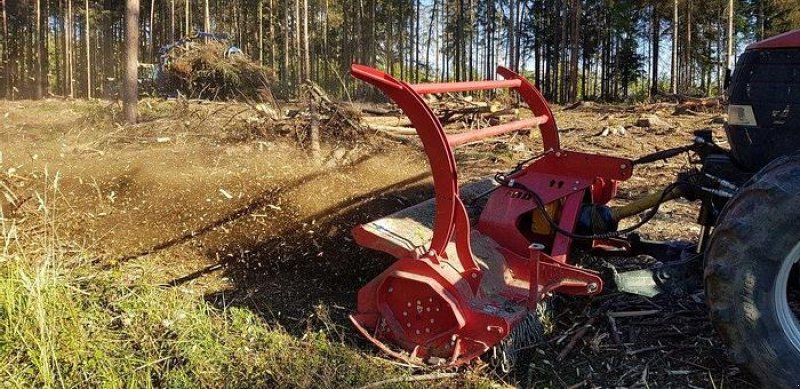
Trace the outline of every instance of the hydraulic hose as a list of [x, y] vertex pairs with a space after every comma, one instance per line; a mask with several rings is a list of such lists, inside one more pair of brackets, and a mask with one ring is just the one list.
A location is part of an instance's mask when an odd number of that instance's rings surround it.
[[[570, 238], [578, 240], [585, 240], [608, 239], [621, 236], [636, 230], [651, 220], [657, 213], [661, 205], [665, 202], [680, 196], [680, 183], [676, 182], [666, 187], [662, 192], [646, 197], [646, 201], [638, 202], [633, 206], [618, 211], [618, 216], [632, 212], [637, 209], [650, 209], [652, 210], [634, 225], [621, 230], [606, 233], [585, 235], [562, 229], [553, 219], [551, 215], [545, 210], [545, 205], [540, 195], [525, 185], [501, 173], [495, 174], [495, 180], [502, 185], [510, 188], [517, 189], [530, 194], [532, 199], [537, 204], [537, 209], [553, 230]], [[644, 205], [654, 204], [648, 207]], [[630, 216], [639, 212], [636, 212], [629, 215]]]

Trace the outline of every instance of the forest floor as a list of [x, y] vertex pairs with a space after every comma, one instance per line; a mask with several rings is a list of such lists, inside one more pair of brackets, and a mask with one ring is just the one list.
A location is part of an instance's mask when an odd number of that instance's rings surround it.
[[[0, 181], [3, 249], [0, 266], [0, 356], [5, 362], [0, 379], [23, 386], [30, 383], [89, 386], [103, 382], [151, 385], [355, 387], [395, 377], [407, 378], [426, 372], [387, 360], [352, 330], [345, 317], [353, 310], [358, 289], [392, 263], [389, 257], [359, 248], [349, 236], [351, 227], [409, 206], [432, 195], [426, 158], [418, 147], [364, 131], [342, 139], [323, 134], [322, 162], [312, 160], [302, 138], [304, 123], [275, 130], [252, 106], [236, 104], [187, 103], [146, 100], [140, 104], [142, 122], [132, 127], [113, 124], [119, 108], [114, 102], [52, 101], [0, 103]], [[722, 345], [708, 320], [701, 288], [682, 295], [650, 298], [610, 292], [593, 299], [558, 299], [546, 340], [538, 346], [527, 385], [538, 387], [754, 387], [753, 379], [728, 362]], [[717, 139], [723, 139], [718, 112], [673, 116], [670, 107], [630, 108], [587, 104], [575, 109], [554, 108], [564, 148], [632, 158], [693, 141], [693, 129], [712, 128]], [[536, 133], [469, 146], [457, 156], [463, 182], [508, 168], [541, 148]], [[697, 240], [697, 204], [681, 200], [667, 204], [640, 234], [651, 239]], [[681, 157], [639, 168], [633, 178], [621, 185], [620, 202], [668, 185], [689, 162]], [[485, 366], [474, 366], [423, 384], [446, 387], [507, 385]], [[633, 126], [641, 115], [657, 115], [671, 124], [660, 129]], [[624, 134], [601, 135], [607, 126], [625, 126]]]

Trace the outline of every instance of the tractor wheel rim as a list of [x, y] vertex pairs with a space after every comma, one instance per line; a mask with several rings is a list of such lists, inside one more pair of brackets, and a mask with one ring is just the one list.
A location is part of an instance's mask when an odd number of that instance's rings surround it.
[[774, 298], [775, 296], [776, 312], [778, 317], [778, 321], [787, 338], [797, 352], [800, 352], [800, 322], [789, 304], [789, 297], [788, 292], [790, 275], [793, 268], [800, 260], [800, 243], [798, 243], [790, 252], [784, 260], [776, 280]]

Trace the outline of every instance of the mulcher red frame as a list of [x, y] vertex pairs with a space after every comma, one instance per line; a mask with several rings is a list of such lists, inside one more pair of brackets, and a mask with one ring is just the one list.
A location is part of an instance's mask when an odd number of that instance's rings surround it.
[[[586, 204], [606, 204], [615, 194], [618, 182], [630, 178], [633, 163], [626, 159], [562, 150], [554, 117], [547, 103], [537, 89], [526, 79], [504, 67], [498, 67], [497, 72], [504, 80], [409, 85], [371, 67], [352, 65], [352, 75], [377, 87], [399, 106], [408, 117], [419, 135], [431, 167], [435, 194], [435, 209], [429, 246], [422, 250], [402, 244], [378, 230], [359, 226], [353, 232], [359, 245], [393, 254], [399, 260], [359, 292], [358, 313], [350, 317], [358, 330], [387, 353], [410, 362], [435, 359], [451, 364], [466, 363], [500, 342], [549, 291], [577, 295], [590, 295], [602, 291], [602, 280], [597, 274], [568, 264], [567, 259], [572, 243], [571, 237], [555, 232], [543, 240], [519, 228], [523, 216], [532, 214], [537, 207], [528, 194], [503, 186], [492, 192], [478, 220], [477, 227], [473, 229], [460, 195], [453, 148], [470, 142], [523, 129], [540, 128], [544, 155], [510, 177], [538, 193], [545, 204], [559, 203], [559, 211], [555, 218], [561, 229], [574, 232], [582, 206]], [[441, 123], [421, 96], [427, 94], [497, 89], [514, 89], [534, 113], [532, 118], [458, 134], [445, 134]], [[475, 259], [472, 245], [475, 240], [487, 241], [502, 260], [483, 269]], [[386, 343], [392, 343], [408, 353], [394, 352]], [[484, 279], [487, 273], [502, 275]]]

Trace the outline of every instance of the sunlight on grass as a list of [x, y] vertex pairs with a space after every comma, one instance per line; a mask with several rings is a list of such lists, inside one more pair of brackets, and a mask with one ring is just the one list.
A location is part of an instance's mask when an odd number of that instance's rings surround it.
[[36, 194], [37, 210], [10, 218], [0, 216], [2, 250], [0, 258], [0, 381], [17, 387], [142, 387], [195, 387], [199, 386], [274, 387], [351, 387], [411, 373], [383, 361], [365, 356], [338, 340], [333, 341], [326, 331], [311, 331], [299, 339], [266, 322], [246, 309], [234, 308], [220, 310], [209, 305], [202, 296], [187, 289], [120, 285], [111, 271], [98, 271], [91, 263], [91, 253], [61, 240], [54, 226], [58, 213], [58, 176], [45, 177], [45, 188]]

